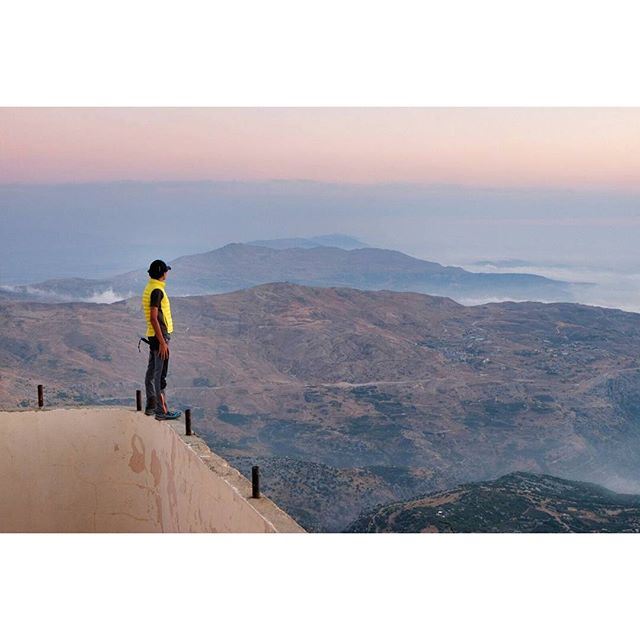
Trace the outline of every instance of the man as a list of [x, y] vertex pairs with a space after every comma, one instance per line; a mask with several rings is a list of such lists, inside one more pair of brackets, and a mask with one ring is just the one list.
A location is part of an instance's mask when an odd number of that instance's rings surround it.
[[165, 390], [169, 359], [169, 342], [173, 327], [169, 297], [165, 291], [165, 285], [167, 274], [171, 267], [161, 260], [154, 260], [148, 270], [150, 278], [142, 294], [142, 306], [147, 324], [146, 336], [150, 347], [148, 365], [145, 379], [146, 401], [145, 415], [155, 415], [156, 420], [169, 420], [178, 418], [182, 413], [178, 411], [169, 411], [167, 407]]

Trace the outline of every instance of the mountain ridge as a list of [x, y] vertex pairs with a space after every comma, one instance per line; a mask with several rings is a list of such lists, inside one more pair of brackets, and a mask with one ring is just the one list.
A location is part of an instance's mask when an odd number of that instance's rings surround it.
[[[329, 246], [275, 248], [254, 244], [230, 243], [216, 249], [201, 253], [182, 256], [171, 261], [170, 285], [173, 295], [178, 296], [224, 293], [272, 282], [289, 282], [308, 286], [341, 287], [375, 290], [409, 291], [451, 297], [504, 297], [516, 299], [573, 300], [572, 284], [532, 274], [500, 274], [476, 273], [412, 257], [399, 251], [369, 247], [346, 249]], [[109, 279], [60, 278], [32, 284], [3, 287], [7, 294], [44, 302], [95, 301], [130, 297], [143, 287], [147, 278], [145, 270], [141, 269], [124, 273]]]
[[294, 248], [312, 248], [322, 246], [326, 246], [335, 247], [347, 250], [370, 247], [370, 246], [354, 237], [342, 234], [328, 234], [326, 235], [320, 235], [307, 238], [300, 237], [284, 238], [279, 238], [267, 240], [258, 240], [247, 242], [244, 244], [259, 246], [264, 246], [275, 249]]

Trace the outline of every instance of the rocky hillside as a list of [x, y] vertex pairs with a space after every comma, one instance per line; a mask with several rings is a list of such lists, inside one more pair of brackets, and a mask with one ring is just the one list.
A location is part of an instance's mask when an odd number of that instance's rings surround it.
[[[258, 459], [271, 470], [264, 481], [278, 501], [295, 515], [305, 509], [306, 527], [340, 531], [366, 507], [522, 470], [591, 481], [625, 492], [640, 492], [640, 315], [574, 304], [505, 303], [466, 307], [446, 298], [415, 294], [273, 284], [222, 295], [176, 298], [173, 305], [175, 322], [169, 378], [169, 401], [193, 408], [194, 426], [221, 455]], [[3, 301], [0, 307], [0, 406], [35, 406], [35, 384], [44, 382], [48, 404], [132, 403], [136, 388], [142, 388], [147, 351], [137, 352], [137, 335], [144, 330], [138, 298], [112, 304], [45, 304]]]
[[345, 523], [354, 518], [354, 506], [358, 505], [364, 510], [402, 497], [407, 498], [414, 497], [439, 484], [437, 474], [431, 470], [416, 468], [411, 469], [384, 465], [360, 468], [340, 468], [296, 458], [227, 456], [228, 461], [247, 477], [251, 478], [251, 465], [258, 464], [261, 470], [261, 491], [286, 506], [286, 510], [309, 532], [339, 531], [338, 523]]
[[347, 530], [351, 532], [409, 532], [502, 533], [506, 532], [547, 533], [640, 532], [640, 496], [615, 493], [594, 484], [571, 481], [550, 476], [527, 473], [512, 473], [493, 481], [464, 484], [452, 490], [434, 493], [404, 502], [396, 502], [375, 509], [357, 519]]

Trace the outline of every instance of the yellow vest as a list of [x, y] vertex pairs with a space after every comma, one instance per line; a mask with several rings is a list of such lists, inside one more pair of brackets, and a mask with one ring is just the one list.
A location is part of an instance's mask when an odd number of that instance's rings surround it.
[[151, 323], [150, 316], [150, 298], [151, 294], [154, 289], [161, 289], [164, 295], [161, 301], [160, 309], [162, 313], [165, 325], [169, 334], [173, 333], [173, 325], [169, 298], [165, 290], [165, 282], [156, 279], [150, 278], [142, 294], [142, 306], [147, 324], [147, 328], [146, 337], [155, 336], [155, 331]]

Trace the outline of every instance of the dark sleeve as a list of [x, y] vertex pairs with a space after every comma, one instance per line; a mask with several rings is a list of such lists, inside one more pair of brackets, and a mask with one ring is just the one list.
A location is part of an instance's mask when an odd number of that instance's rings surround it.
[[160, 308], [161, 301], [164, 295], [162, 289], [155, 289], [151, 292], [150, 299], [150, 306]]

